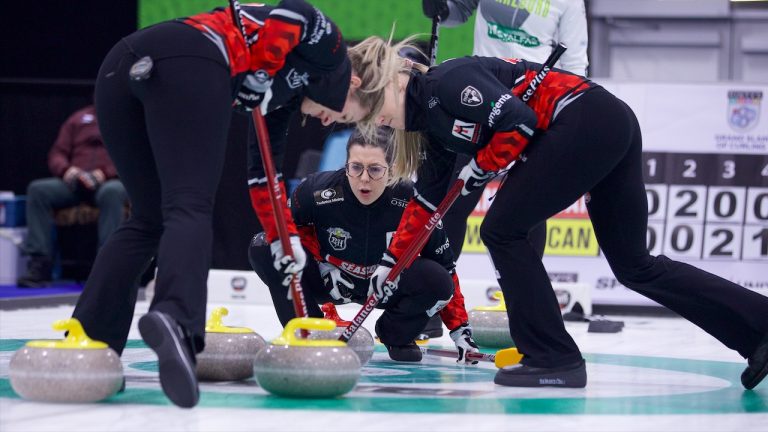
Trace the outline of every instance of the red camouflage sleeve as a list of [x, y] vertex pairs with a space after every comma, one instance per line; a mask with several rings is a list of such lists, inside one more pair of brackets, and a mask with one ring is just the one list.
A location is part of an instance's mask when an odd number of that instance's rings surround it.
[[[263, 227], [267, 237], [267, 241], [271, 243], [279, 237], [277, 227], [269, 194], [268, 186], [265, 182], [264, 184], [251, 185], [249, 192], [252, 206], [256, 213], [259, 220]], [[286, 204], [287, 201], [283, 198], [280, 202], [281, 209], [286, 219], [289, 235], [298, 235], [298, 230], [294, 221], [290, 210]], [[280, 191], [283, 197], [287, 197], [284, 181], [280, 179], [279, 184]]]
[[283, 2], [273, 10], [265, 21], [263, 26], [260, 30], [258, 39], [251, 48], [250, 53], [251, 64], [250, 71], [265, 70], [269, 76], [274, 76], [276, 72], [282, 68], [287, 54], [300, 43], [307, 19], [301, 14], [287, 6], [291, 3]]
[[454, 292], [453, 296], [449, 302], [439, 313], [442, 320], [445, 325], [451, 332], [463, 324], [468, 322], [468, 316], [463, 295], [461, 291], [459, 279], [455, 269], [451, 273], [454, 284]]

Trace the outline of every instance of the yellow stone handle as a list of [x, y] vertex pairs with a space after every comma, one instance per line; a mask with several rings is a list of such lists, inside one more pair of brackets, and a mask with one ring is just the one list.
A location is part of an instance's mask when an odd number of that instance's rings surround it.
[[52, 324], [53, 330], [69, 332], [64, 341], [44, 340], [37, 340], [28, 342], [25, 346], [40, 348], [77, 349], [103, 349], [108, 348], [107, 344], [103, 342], [94, 340], [88, 337], [79, 321], [75, 318], [71, 318], [64, 320], [58, 320]]
[[497, 311], [506, 312], [506, 306], [503, 295], [502, 291], [497, 291], [493, 293], [493, 297], [497, 299], [500, 302], [494, 306], [485, 306], [475, 307], [474, 310], [481, 311]]
[[223, 325], [222, 317], [228, 315], [228, 309], [224, 307], [217, 307], [212, 311], [210, 319], [206, 323], [205, 331], [211, 333], [236, 333], [240, 334], [245, 333], [254, 333], [251, 329], [244, 327], [230, 327]]
[[330, 331], [336, 328], [336, 323], [330, 319], [311, 318], [306, 317], [302, 318], [294, 318], [288, 322], [280, 336], [272, 341], [273, 345], [299, 346], [306, 347], [341, 347], [346, 346], [346, 343], [335, 339], [330, 339], [326, 340], [316, 339], [311, 340], [302, 338], [296, 336], [297, 331], [302, 329], [307, 330]]

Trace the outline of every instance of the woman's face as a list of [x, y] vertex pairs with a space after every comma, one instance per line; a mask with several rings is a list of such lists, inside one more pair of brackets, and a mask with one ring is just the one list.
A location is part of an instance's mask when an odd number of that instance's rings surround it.
[[375, 123], [379, 126], [387, 126], [396, 129], [405, 129], [405, 91], [409, 77], [402, 73], [398, 75], [398, 80], [392, 82], [386, 87], [384, 101], [381, 109], [375, 117]]
[[303, 100], [300, 109], [302, 113], [311, 116], [320, 120], [325, 127], [335, 122], [344, 123], [353, 123], [359, 121], [367, 115], [368, 111], [361, 106], [359, 101], [354, 95], [355, 90], [359, 87], [361, 82], [359, 78], [353, 75], [351, 78], [350, 85], [345, 104], [342, 112], [334, 111], [306, 97]]
[[379, 147], [356, 144], [352, 144], [349, 149], [349, 154], [346, 166], [347, 177], [351, 188], [356, 198], [364, 205], [368, 205], [374, 202], [383, 194], [390, 176], [389, 169], [384, 151]]

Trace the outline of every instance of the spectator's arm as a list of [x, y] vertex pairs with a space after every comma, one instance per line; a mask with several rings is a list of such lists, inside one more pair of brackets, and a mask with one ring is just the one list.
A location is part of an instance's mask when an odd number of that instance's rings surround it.
[[63, 178], [66, 172], [70, 167], [70, 161], [74, 139], [74, 125], [69, 118], [61, 127], [57, 138], [48, 155], [48, 165], [52, 174], [57, 177]]
[[559, 38], [560, 42], [564, 43], [568, 48], [559, 61], [559, 67], [572, 73], [579, 75], [586, 76], [586, 70], [588, 66], [588, 57], [587, 53], [588, 43], [587, 21], [584, 1], [575, 1], [566, 2], [566, 8], [560, 20], [558, 27]]

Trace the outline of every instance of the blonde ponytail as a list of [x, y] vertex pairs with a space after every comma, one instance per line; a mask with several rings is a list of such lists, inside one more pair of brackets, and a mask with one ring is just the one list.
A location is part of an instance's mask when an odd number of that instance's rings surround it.
[[[387, 41], [377, 36], [369, 37], [348, 50], [353, 72], [361, 81], [361, 85], [355, 92], [355, 97], [359, 100], [361, 107], [368, 109], [368, 114], [356, 124], [361, 135], [369, 142], [374, 141], [378, 130], [376, 119], [382, 107], [389, 84], [397, 81], [400, 73], [410, 73], [414, 68], [425, 74], [427, 67], [403, 58], [398, 54], [402, 48], [407, 47], [418, 50], [412, 43], [414, 36], [392, 45], [392, 34]], [[396, 130], [392, 137], [393, 154], [392, 181], [409, 180], [418, 169], [422, 145], [421, 133]]]

